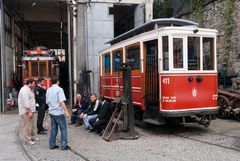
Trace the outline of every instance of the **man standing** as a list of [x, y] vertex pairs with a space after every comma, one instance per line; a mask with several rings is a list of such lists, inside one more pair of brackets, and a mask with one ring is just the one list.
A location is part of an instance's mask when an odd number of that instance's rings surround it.
[[35, 95], [36, 102], [38, 106], [38, 110], [37, 123], [37, 129], [38, 129], [37, 133], [42, 135], [47, 133], [44, 132], [47, 131], [47, 130], [43, 128], [43, 122], [45, 114], [46, 106], [46, 90], [43, 88], [45, 84], [45, 82], [44, 78], [39, 78], [38, 81], [38, 83], [34, 91]]
[[27, 144], [32, 145], [36, 143], [36, 142], [33, 141], [33, 131], [32, 133], [33, 127], [33, 113], [35, 112], [36, 108], [35, 106], [36, 104], [34, 96], [33, 90], [35, 87], [35, 81], [32, 79], [28, 79], [30, 80], [27, 80], [25, 85], [20, 89], [18, 99], [19, 115], [21, 115], [24, 119], [24, 121], [23, 136]]
[[67, 150], [71, 148], [67, 145], [67, 128], [65, 116], [64, 114], [66, 114], [66, 117], [69, 117], [70, 115], [64, 102], [66, 100], [64, 92], [62, 88], [60, 87], [59, 86], [59, 80], [57, 77], [53, 77], [52, 79], [52, 83], [53, 85], [47, 90], [46, 97], [46, 103], [48, 104], [49, 108], [49, 113], [51, 120], [51, 130], [49, 143], [50, 149], [55, 149], [60, 147], [56, 145], [56, 138], [58, 131], [58, 126], [60, 127], [61, 133], [61, 149], [63, 150]]

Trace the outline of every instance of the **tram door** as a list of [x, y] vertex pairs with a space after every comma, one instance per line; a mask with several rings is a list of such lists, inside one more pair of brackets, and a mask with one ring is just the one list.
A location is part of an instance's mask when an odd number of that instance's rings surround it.
[[146, 108], [157, 109], [159, 104], [158, 98], [159, 96], [159, 86], [158, 67], [158, 41], [156, 40], [152, 40], [154, 41], [149, 41], [144, 43], [145, 68], [144, 73], [145, 71], [145, 106]]

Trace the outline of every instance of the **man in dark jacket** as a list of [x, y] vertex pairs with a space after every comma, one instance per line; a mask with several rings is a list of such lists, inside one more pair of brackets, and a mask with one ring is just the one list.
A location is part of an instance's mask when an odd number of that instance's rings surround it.
[[91, 132], [95, 132], [94, 131], [99, 134], [101, 134], [101, 133], [106, 126], [110, 118], [111, 118], [112, 112], [110, 104], [102, 95], [100, 98], [101, 104], [101, 108], [98, 113], [98, 116], [96, 118], [89, 120], [89, 123], [92, 125], [93, 129], [89, 131]]
[[86, 129], [92, 129], [92, 127], [89, 123], [89, 119], [90, 120], [97, 117], [98, 111], [100, 110], [101, 106], [101, 104], [100, 104], [96, 94], [91, 94], [90, 99], [91, 103], [87, 109], [87, 110], [84, 111], [80, 116], [81, 119], [83, 119]]
[[36, 102], [37, 104], [38, 115], [37, 118], [37, 131], [38, 129], [37, 133], [41, 135], [42, 134], [46, 134], [45, 131], [48, 131], [44, 128], [43, 127], [43, 122], [45, 114], [46, 104], [46, 90], [44, 88], [45, 82], [44, 78], [39, 78], [38, 81], [38, 83], [34, 90]]
[[[85, 111], [87, 107], [87, 103], [84, 98], [83, 99], [80, 93], [77, 93], [76, 96], [76, 102], [73, 108], [72, 109], [71, 120], [71, 124], [76, 124], [76, 126], [82, 125], [82, 121], [84, 121], [80, 118], [80, 114], [84, 112]], [[77, 125], [76, 123], [77, 120]]]

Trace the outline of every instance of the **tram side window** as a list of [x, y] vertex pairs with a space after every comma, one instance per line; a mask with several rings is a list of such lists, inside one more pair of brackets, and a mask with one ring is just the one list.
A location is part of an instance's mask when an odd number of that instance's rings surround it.
[[203, 70], [214, 70], [214, 38], [203, 38]]
[[30, 76], [34, 77], [38, 77], [38, 62], [34, 61], [32, 61], [31, 64], [32, 75]]
[[46, 77], [47, 75], [46, 71], [47, 73], [46, 66], [46, 62], [40, 62], [39, 65], [39, 73], [40, 77]]
[[106, 56], [105, 54], [103, 58], [105, 59], [103, 59], [104, 63], [104, 73], [106, 74], [110, 74], [110, 66], [111, 68], [110, 59], [110, 54], [106, 54]]
[[174, 68], [183, 68], [183, 39], [181, 38], [173, 38], [173, 62]]
[[200, 70], [200, 38], [198, 37], [188, 37], [188, 70]]
[[132, 70], [140, 70], [140, 46], [138, 45], [133, 45], [135, 46], [131, 46], [127, 48], [126, 59], [127, 57], [127, 62], [131, 62], [132, 64]]
[[118, 50], [118, 51], [113, 52], [113, 72], [118, 72], [120, 64], [123, 63], [123, 51], [122, 50]]
[[168, 36], [164, 36], [162, 39], [162, 45], [163, 59], [163, 70], [169, 70], [169, 49]]

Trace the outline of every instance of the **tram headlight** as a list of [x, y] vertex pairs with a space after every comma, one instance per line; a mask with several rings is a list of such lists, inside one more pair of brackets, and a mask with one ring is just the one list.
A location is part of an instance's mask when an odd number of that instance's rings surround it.
[[193, 32], [194, 33], [196, 34], [199, 30], [200, 29], [194, 29]]

